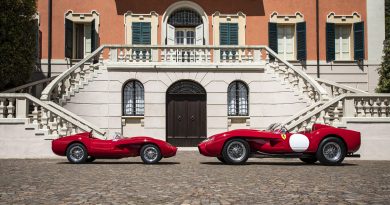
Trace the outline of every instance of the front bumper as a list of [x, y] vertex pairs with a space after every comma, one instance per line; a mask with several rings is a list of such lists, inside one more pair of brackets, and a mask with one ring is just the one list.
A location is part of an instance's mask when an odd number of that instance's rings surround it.
[[164, 152], [164, 157], [167, 158], [175, 156], [177, 152], [178, 148], [173, 146], [170, 146], [167, 152], [165, 154]]
[[198, 145], [198, 149], [200, 153], [201, 154], [205, 156], [213, 157], [215, 156], [211, 154], [207, 149], [207, 142], [203, 142]]

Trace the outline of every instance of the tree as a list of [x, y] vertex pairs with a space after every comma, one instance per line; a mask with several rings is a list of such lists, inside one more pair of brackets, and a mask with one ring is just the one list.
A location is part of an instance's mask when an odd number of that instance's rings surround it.
[[390, 93], [390, 0], [386, 0], [385, 3], [385, 38], [383, 51], [384, 55], [382, 59], [382, 63], [380, 69], [379, 67], [378, 72], [380, 76], [378, 84], [378, 87], [376, 88], [376, 92], [383, 93]]
[[2, 90], [22, 85], [28, 81], [34, 69], [37, 56], [36, 48], [37, 30], [36, 20], [33, 18], [36, 13], [36, 4], [35, 0], [2, 0], [0, 10], [0, 86], [0, 90]]

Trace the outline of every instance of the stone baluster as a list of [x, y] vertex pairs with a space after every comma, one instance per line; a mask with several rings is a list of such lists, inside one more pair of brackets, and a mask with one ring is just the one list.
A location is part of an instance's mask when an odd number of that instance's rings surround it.
[[150, 62], [151, 60], [151, 56], [149, 50], [146, 50], [145, 57], [146, 62]]
[[38, 123], [38, 113], [39, 115], [38, 109], [39, 105], [34, 103], [33, 105], [34, 107], [32, 113], [32, 124], [37, 125]]
[[[265, 49], [266, 56], [265, 60], [267, 64], [268, 63], [270, 62], [269, 52], [266, 50]], [[276, 60], [275, 59], [275, 61], [276, 61]]]
[[355, 107], [356, 112], [355, 116], [358, 117], [364, 117], [364, 111], [363, 107], [362, 100], [361, 98], [357, 98], [356, 100]]
[[239, 51], [240, 50], [236, 50], [236, 51], [233, 58], [233, 62], [239, 62], [239, 53], [238, 55]]
[[363, 104], [364, 112], [364, 117], [371, 117], [371, 106], [369, 101], [371, 100], [367, 99], [364, 99], [364, 106]]
[[80, 68], [79, 77], [80, 81], [79, 79], [79, 85], [82, 86], [82, 85], [85, 81], [85, 72], [84, 65], [81, 65]]
[[207, 49], [207, 58], [206, 62], [211, 62], [211, 50], [209, 49]]
[[60, 123], [60, 130], [59, 135], [61, 136], [65, 136], [69, 133], [67, 133], [67, 128], [66, 124], [67, 124], [65, 120], [61, 118], [60, 117], [59, 123], [60, 121], [59, 125]]
[[228, 53], [228, 55], [227, 59], [229, 63], [233, 62], [233, 53], [231, 49]]
[[380, 103], [379, 99], [375, 99], [377, 100], [373, 100], [372, 103], [372, 117], [379, 117], [379, 110], [380, 106], [379, 103]]
[[118, 61], [121, 63], [125, 62], [124, 61], [124, 54], [122, 49], [120, 49], [119, 56], [118, 57]]
[[249, 50], [248, 49], [247, 60], [248, 62], [252, 63], [253, 61], [253, 56], [251, 51]]
[[308, 125], [308, 123], [305, 119], [305, 121], [303, 121], [300, 128], [299, 127], [299, 131], [304, 131]]
[[72, 135], [76, 134], [76, 131], [74, 125], [72, 123], [68, 122], [67, 125], [69, 132], [70, 130], [70, 135]]
[[103, 53], [103, 49], [100, 53], [99, 57], [99, 61], [100, 65], [103, 65], [103, 59], [104, 61]]
[[51, 132], [53, 136], [53, 137], [57, 138], [58, 136], [58, 123], [57, 119], [59, 119], [59, 117], [54, 115], [53, 116], [53, 120], [51, 124]]
[[5, 103], [5, 98], [0, 98], [0, 118], [4, 118], [5, 110], [4, 101]]
[[45, 108], [41, 107], [41, 127], [42, 125], [41, 129], [44, 130], [48, 130], [48, 119], [47, 110]]
[[324, 118], [324, 124], [329, 125], [330, 123], [330, 122], [331, 117], [328, 110], [323, 111], [325, 112], [325, 114], [323, 118]]
[[7, 118], [13, 118], [14, 116], [14, 112], [15, 108], [13, 103], [14, 101], [14, 99], [12, 98], [8, 98], [7, 115], [8, 113]]
[[387, 114], [387, 107], [385, 103], [385, 99], [383, 99], [382, 101], [381, 99], [380, 106], [380, 117], [385, 117], [389, 116]]
[[226, 62], [227, 55], [226, 52], [228, 51], [221, 50], [222, 54], [222, 62]]

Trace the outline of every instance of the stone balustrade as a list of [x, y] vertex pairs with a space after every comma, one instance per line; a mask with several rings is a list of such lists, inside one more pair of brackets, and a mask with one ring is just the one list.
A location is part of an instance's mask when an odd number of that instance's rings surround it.
[[0, 93], [0, 123], [16, 122], [15, 120], [23, 121], [30, 125], [41, 132], [52, 138], [56, 138], [69, 135], [92, 130], [96, 136], [103, 136], [104, 133], [88, 125], [88, 123], [73, 118], [68, 114], [60, 111], [32, 96], [25, 93]]
[[310, 128], [314, 123], [318, 123], [330, 125], [338, 127], [343, 127], [349, 121], [360, 121], [390, 121], [390, 94], [342, 94], [314, 109], [305, 113], [291, 121], [284, 124], [289, 131], [302, 131]]
[[19, 86], [14, 88], [3, 91], [1, 92], [4, 93], [27, 93], [32, 95], [35, 97], [40, 98], [42, 90], [54, 79], [56, 78], [56, 76], [52, 76], [54, 77], [47, 78], [40, 80], [28, 83], [24, 85]]
[[[296, 68], [285, 60], [280, 58], [276, 53], [266, 46], [148, 46], [134, 45], [130, 46], [126, 45], [103, 45], [78, 63], [64, 72], [51, 82], [42, 93], [41, 99], [45, 101], [53, 101], [61, 105], [65, 101], [72, 95], [97, 73], [99, 69], [102, 65], [118, 65], [126, 67], [138, 66], [157, 65], [178, 66], [191, 64], [196, 65], [207, 66], [212, 65], [216, 67], [228, 65], [232, 66], [236, 69], [244, 68], [246, 66], [250, 66], [261, 69], [263, 67], [267, 68], [270, 72], [275, 72], [283, 78], [285, 83], [291, 83], [295, 90], [301, 93], [313, 102], [327, 99], [327, 93], [318, 83], [304, 72]], [[274, 59], [270, 63], [270, 56]], [[281, 64], [285, 66], [278, 66]]]
[[333, 97], [337, 97], [337, 96], [348, 93], [368, 93], [366, 92], [349, 86], [344, 85], [331, 81], [323, 79], [318, 79], [317, 77], [316, 81], [328, 92], [329, 96]]

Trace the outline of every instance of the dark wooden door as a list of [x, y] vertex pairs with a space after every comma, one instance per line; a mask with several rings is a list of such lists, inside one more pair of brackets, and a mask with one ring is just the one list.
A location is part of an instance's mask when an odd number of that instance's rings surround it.
[[167, 99], [167, 141], [172, 144], [176, 146], [197, 146], [198, 143], [206, 138], [206, 96], [201, 94], [168, 94]]

